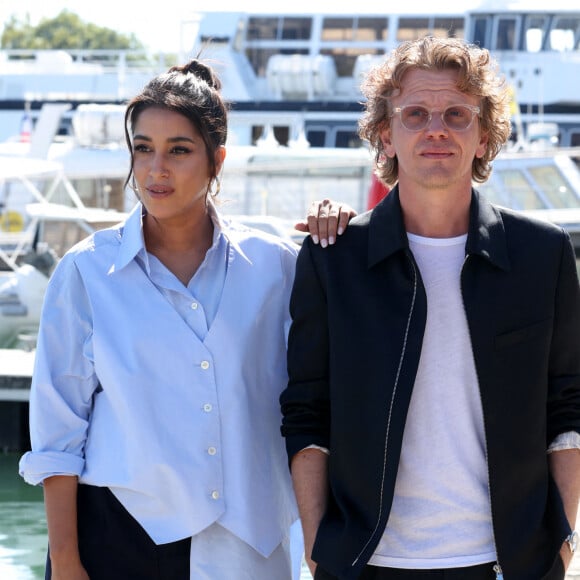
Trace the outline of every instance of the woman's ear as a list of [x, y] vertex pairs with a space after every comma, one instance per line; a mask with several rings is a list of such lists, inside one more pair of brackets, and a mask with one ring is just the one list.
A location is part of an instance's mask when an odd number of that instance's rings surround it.
[[214, 160], [215, 158], [216, 174], [216, 175], [220, 173], [223, 164], [226, 156], [226, 147], [224, 146], [219, 146], [216, 150]]

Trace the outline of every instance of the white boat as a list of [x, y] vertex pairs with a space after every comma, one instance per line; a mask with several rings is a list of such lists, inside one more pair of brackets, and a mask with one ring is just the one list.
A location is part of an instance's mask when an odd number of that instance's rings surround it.
[[[548, 3], [537, 0], [467, 0], [464, 12], [452, 11], [443, 4], [433, 12], [420, 11], [411, 3], [400, 8], [368, 2], [352, 8], [336, 6], [324, 13], [314, 2], [309, 12], [299, 12], [291, 5], [254, 12], [201, 12], [181, 24], [184, 31], [191, 33], [191, 56], [199, 53], [216, 67], [224, 83], [224, 95], [232, 104], [231, 122], [232, 144], [248, 145], [273, 133], [281, 145], [306, 139], [312, 147], [339, 147], [360, 146], [355, 129], [361, 110], [360, 81], [365, 72], [399, 42], [428, 34], [464, 37], [493, 51], [512, 86], [521, 109], [522, 131], [526, 131], [529, 123], [557, 123], [559, 145], [580, 147], [580, 8], [569, 0], [555, 0]], [[152, 75], [166, 68], [166, 62], [119, 51], [18, 51], [0, 50], [0, 117], [0, 141], [10, 135], [18, 139], [22, 132], [21, 118], [34, 122], [43, 103], [56, 101], [71, 103], [71, 110], [63, 116], [60, 132], [70, 132], [74, 110], [88, 103], [121, 104], [136, 93]]]
[[120, 212], [85, 206], [65, 174], [62, 165], [58, 162], [25, 157], [0, 155], [0, 348], [33, 348], [45, 291], [51, 273], [58, 260], [69, 247], [96, 229], [121, 221], [125, 215]]
[[[33, 344], [45, 287], [53, 265], [70, 246], [96, 229], [121, 221], [126, 215], [124, 211], [86, 206], [66, 175], [62, 164], [56, 161], [0, 156], [0, 198], [3, 204], [0, 220], [0, 256], [5, 262], [5, 271], [0, 273], [0, 348], [17, 344], [24, 346]], [[222, 211], [245, 224], [290, 238], [291, 224], [302, 217], [310, 201], [329, 196], [346, 202], [360, 212], [368, 207], [371, 162], [369, 152], [363, 148], [350, 149], [231, 146], [226, 159], [220, 204]], [[489, 181], [477, 187], [495, 202], [560, 224], [570, 232], [580, 257], [580, 171], [569, 154], [579, 152], [553, 148], [541, 151], [504, 151], [494, 162], [494, 169]], [[102, 179], [104, 165], [92, 164], [92, 177]]]
[[[227, 144], [228, 151], [222, 177], [223, 186], [219, 198], [224, 213], [233, 214], [272, 216], [288, 220], [300, 219], [311, 202], [328, 196], [344, 201], [360, 212], [368, 207], [369, 186], [371, 182], [372, 157], [367, 148], [310, 147], [303, 142], [282, 146], [271, 136], [260, 140], [254, 145]], [[0, 143], [0, 155], [4, 157], [3, 167], [14, 178], [25, 173], [24, 166], [37, 172], [36, 181], [42, 181], [48, 201], [81, 208], [111, 209], [122, 212], [130, 211], [136, 201], [135, 194], [123, 187], [130, 158], [123, 140], [122, 110], [112, 110], [110, 105], [94, 105], [75, 111], [73, 118], [74, 135], [54, 140], [54, 134], [32, 134], [31, 143]], [[580, 181], [578, 168], [573, 159], [580, 162], [580, 148], [559, 148], [552, 138], [557, 129], [545, 123], [534, 129], [535, 140], [530, 143], [524, 140], [509, 144], [494, 162], [494, 170], [488, 182], [480, 187], [497, 203], [518, 209], [577, 207], [580, 196]], [[9, 209], [0, 222], [0, 229], [22, 229], [26, 216], [24, 204], [40, 199], [45, 194], [35, 193], [36, 199], [27, 190], [18, 205], [13, 183], [10, 192]], [[47, 184], [39, 172], [41, 167], [59, 168]], [[59, 112], [49, 108], [47, 115], [53, 120], [43, 124], [55, 128]], [[48, 159], [35, 164], [30, 156], [36, 152], [44, 153]], [[6, 185], [0, 192], [0, 208], [7, 193]], [[104, 138], [102, 127], [109, 126]], [[42, 128], [44, 115], [37, 128]]]
[[[372, 161], [356, 134], [362, 109], [359, 85], [365, 72], [401, 41], [428, 34], [464, 37], [491, 49], [513, 87], [519, 110], [514, 107], [515, 144], [552, 140], [561, 147], [580, 146], [580, 9], [566, 0], [555, 0], [547, 5], [535, 0], [519, 1], [469, 0], [463, 13], [439, 5], [433, 14], [410, 6], [388, 8], [369, 2], [355, 9], [336, 7], [327, 13], [313, 4], [310, 12], [302, 13], [295, 6], [253, 12], [199, 12], [182, 23], [182, 31], [191, 32], [191, 55], [200, 55], [219, 70], [225, 98], [232, 103], [223, 193], [230, 199], [224, 208], [232, 213], [273, 215], [291, 219], [299, 218], [310, 201], [329, 195], [345, 201], [361, 212], [365, 208]], [[168, 68], [162, 55], [153, 61], [148, 55], [114, 51], [4, 51], [0, 51], [0, 131], [12, 131], [13, 139], [0, 145], [0, 154], [28, 155], [58, 161], [85, 205], [126, 210], [136, 201], [132, 193], [123, 190], [129, 156], [124, 144], [122, 121], [125, 103], [153, 75]], [[7, 121], [19, 115], [17, 123]]]
[[477, 188], [496, 204], [518, 210], [532, 217], [555, 223], [569, 232], [575, 249], [577, 268], [580, 277], [580, 172], [576, 163], [570, 155], [574, 155], [575, 159], [580, 160], [580, 149], [570, 150], [555, 148], [547, 151], [505, 151], [500, 154], [493, 163], [493, 171], [488, 181], [483, 184], [476, 184]]
[[322, 14], [313, 2], [312, 13], [295, 14], [290, 5], [284, 12], [238, 13], [205, 13], [200, 15], [199, 29], [193, 53], [199, 52], [217, 67], [224, 82], [224, 93], [233, 103], [233, 122], [242, 144], [273, 127], [280, 142], [284, 143], [302, 132], [312, 146], [350, 146], [357, 143], [356, 126], [361, 109], [360, 81], [371, 66], [377, 63], [402, 40], [417, 38], [426, 34], [463, 37], [492, 50], [512, 87], [521, 111], [522, 130], [526, 130], [529, 123], [558, 123], [561, 146], [580, 146], [580, 8], [567, 0], [541, 3], [537, 0], [517, 1], [471, 0], [464, 13], [452, 12], [442, 3], [434, 13], [419, 12], [410, 2], [402, 8], [393, 7], [370, 10], [363, 3], [350, 13], [346, 7]]
[[[228, 141], [227, 158], [222, 178], [224, 184], [220, 198], [223, 211], [228, 214], [267, 215], [290, 220], [302, 218], [310, 202], [328, 196], [331, 190], [333, 196], [360, 210], [365, 207], [372, 162], [370, 154], [366, 148], [312, 148], [303, 142], [297, 142], [291, 146], [280, 146], [275, 140], [263, 138], [254, 145], [239, 145]], [[59, 120], [66, 108], [48, 105], [42, 110], [39, 122], [28, 143], [8, 141], [0, 144], [0, 156], [12, 159], [30, 159], [34, 156], [41, 156], [61, 166], [63, 175], [66, 179], [51, 196], [51, 201], [70, 203], [69, 188], [78, 198], [77, 206], [92, 207], [129, 211], [136, 201], [135, 194], [124, 186], [130, 159], [124, 140], [123, 123], [124, 106], [103, 105], [94, 103], [77, 108], [72, 115], [72, 135], [62, 136], [55, 135]]]
[[[518, 136], [496, 160], [490, 180], [479, 188], [497, 203], [556, 221], [572, 233], [579, 254], [580, 173], [573, 159], [579, 159], [580, 133], [580, 10], [561, 0], [542, 7], [534, 0], [524, 4], [487, 1], [460, 14], [438, 9], [437, 15], [408, 10], [371, 11], [361, 6], [355, 15], [339, 8], [333, 13], [294, 14], [291, 7], [283, 12], [200, 13], [194, 20], [193, 55], [202, 49], [202, 56], [216, 66], [224, 84], [223, 93], [232, 104], [228, 150], [223, 176], [221, 209], [265, 230], [276, 220], [278, 231], [287, 230], [288, 221], [301, 219], [310, 201], [327, 197], [342, 200], [360, 212], [367, 209], [372, 157], [355, 135], [361, 112], [359, 85], [363, 74], [398, 42], [428, 33], [463, 36], [493, 50], [515, 89], [520, 107], [514, 118]], [[31, 240], [38, 237], [30, 225], [42, 210], [43, 238], [58, 257], [76, 240], [111, 219], [119, 221], [136, 200], [132, 192], [123, 189], [129, 158], [123, 135], [124, 103], [154, 74], [166, 69], [165, 63], [150, 64], [121, 53], [56, 52], [45, 53], [0, 51], [0, 127], [11, 128], [4, 115], [23, 114], [28, 123], [13, 125], [14, 138], [0, 144], [0, 163], [19, 172], [17, 157], [31, 164], [38, 156], [59, 168], [53, 182], [39, 174], [7, 189], [0, 177], [0, 203], [4, 202], [0, 227], [7, 236], [25, 232]], [[74, 236], [51, 226], [50, 210], [62, 218], [67, 211], [78, 227]], [[36, 185], [42, 199], [29, 191], [27, 201], [15, 202], [26, 184]], [[105, 211], [102, 222], [96, 223], [94, 212]]]

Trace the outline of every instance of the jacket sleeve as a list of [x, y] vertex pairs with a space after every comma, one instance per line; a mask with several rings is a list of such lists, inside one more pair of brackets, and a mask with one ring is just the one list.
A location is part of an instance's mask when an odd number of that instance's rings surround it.
[[280, 400], [283, 418], [281, 431], [286, 440], [286, 444], [289, 460], [299, 451], [310, 445], [317, 445], [329, 449], [329, 404], [328, 387], [329, 363], [328, 315], [325, 290], [313, 254], [317, 249], [309, 238], [304, 242], [298, 257], [295, 276], [290, 303], [291, 324], [288, 342], [288, 385], [281, 395]]
[[574, 251], [569, 235], [564, 233], [555, 301], [553, 331], [550, 357], [547, 411], [548, 445], [559, 434], [570, 431], [580, 432], [580, 286], [577, 273]]

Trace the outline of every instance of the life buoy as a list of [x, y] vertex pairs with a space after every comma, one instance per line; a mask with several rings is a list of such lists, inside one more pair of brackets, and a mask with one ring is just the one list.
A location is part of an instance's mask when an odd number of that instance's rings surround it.
[[22, 231], [24, 227], [24, 220], [22, 214], [16, 211], [9, 210], [4, 212], [0, 216], [0, 230], [13, 233]]

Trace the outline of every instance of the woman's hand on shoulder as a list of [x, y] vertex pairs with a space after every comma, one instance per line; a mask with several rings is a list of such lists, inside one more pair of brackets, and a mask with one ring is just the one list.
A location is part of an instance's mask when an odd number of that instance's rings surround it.
[[310, 206], [307, 213], [306, 219], [295, 224], [295, 229], [310, 234], [314, 243], [319, 244], [324, 248], [335, 243], [337, 236], [342, 234], [346, 229], [351, 218], [357, 215], [356, 211], [348, 205], [343, 203], [328, 199], [318, 201], [314, 201]]

